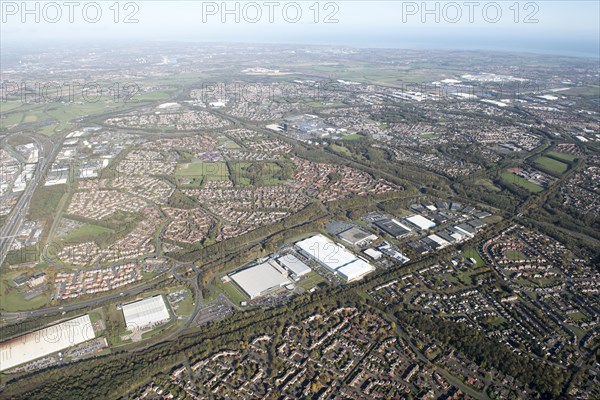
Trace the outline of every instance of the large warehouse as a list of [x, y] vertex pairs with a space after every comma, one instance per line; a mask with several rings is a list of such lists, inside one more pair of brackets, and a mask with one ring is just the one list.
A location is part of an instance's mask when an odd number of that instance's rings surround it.
[[323, 235], [319, 234], [296, 243], [296, 246], [308, 257], [313, 259], [330, 271], [339, 275], [348, 282], [360, 279], [375, 270], [373, 266], [365, 261], [357, 257], [343, 246], [334, 242]]
[[230, 275], [230, 277], [252, 300], [271, 291], [292, 283], [288, 278], [287, 272], [274, 261], [269, 259], [269, 261], [250, 267]]
[[123, 305], [122, 309], [126, 324], [128, 330], [141, 329], [147, 328], [164, 323], [170, 320], [170, 315], [162, 295], [157, 295], [152, 297]]
[[405, 220], [416, 227], [421, 230], [426, 230], [432, 228], [436, 226], [436, 223], [420, 215], [414, 215], [410, 217], [407, 217]]
[[63, 322], [10, 340], [0, 344], [0, 371], [8, 370], [16, 366], [63, 350], [70, 347], [95, 338], [94, 330], [88, 314], [80, 317]]
[[339, 238], [353, 246], [361, 247], [365, 246], [378, 239], [377, 235], [365, 231], [357, 227], [353, 227], [338, 234]]
[[276, 259], [278, 263], [285, 268], [290, 271], [290, 275], [295, 279], [298, 279], [303, 276], [307, 274], [311, 271], [311, 268], [292, 254], [287, 254]]

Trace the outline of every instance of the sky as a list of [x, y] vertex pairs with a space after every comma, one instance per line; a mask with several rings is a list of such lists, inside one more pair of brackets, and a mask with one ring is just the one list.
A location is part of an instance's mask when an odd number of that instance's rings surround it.
[[362, 47], [472, 49], [524, 51], [593, 57], [600, 57], [600, 1], [560, 1], [554, 0], [532, 1], [381, 1], [377, 0], [299, 1], [197, 1], [193, 0], [95, 1], [78, 0], [73, 7], [65, 1], [10, 1], [0, 0], [2, 23], [0, 29], [2, 47], [24, 47], [51, 43], [68, 44], [78, 42], [90, 43], [98, 41], [124, 42], [161, 41], [288, 43], [344, 45]]

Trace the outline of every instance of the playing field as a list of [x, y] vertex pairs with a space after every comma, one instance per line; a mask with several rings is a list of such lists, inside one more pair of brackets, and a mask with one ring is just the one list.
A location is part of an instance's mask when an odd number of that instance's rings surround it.
[[532, 183], [523, 178], [508, 172], [504, 172], [502, 175], [502, 180], [508, 183], [517, 185], [526, 189], [532, 192], [537, 193], [542, 191], [545, 189], [540, 186]]
[[63, 237], [64, 242], [69, 243], [79, 243], [91, 241], [96, 241], [97, 238], [103, 235], [108, 235], [114, 232], [112, 230], [101, 226], [90, 224], [86, 224], [71, 231]]
[[552, 158], [557, 159], [560, 161], [565, 161], [563, 162], [569, 163], [573, 161], [576, 157], [576, 156], [570, 154], [557, 152], [555, 151], [549, 151], [546, 155]]
[[560, 161], [544, 156], [537, 158], [535, 163], [543, 167], [549, 171], [554, 173], [561, 174], [565, 172], [568, 168], [568, 165]]
[[176, 172], [176, 176], [195, 177], [203, 176], [210, 180], [229, 180], [229, 172], [225, 162], [193, 162], [195, 163], [178, 164]]

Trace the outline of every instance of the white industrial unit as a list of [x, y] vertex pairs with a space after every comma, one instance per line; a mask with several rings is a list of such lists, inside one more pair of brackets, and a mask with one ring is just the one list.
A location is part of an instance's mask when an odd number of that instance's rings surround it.
[[359, 279], [376, 270], [372, 265], [357, 257], [343, 246], [334, 242], [322, 235], [319, 234], [301, 241], [297, 242], [296, 245], [306, 256], [313, 259], [331, 272], [336, 273], [348, 282]]
[[233, 281], [242, 288], [245, 293], [252, 299], [256, 298], [268, 292], [290, 284], [292, 282], [288, 279], [287, 272], [274, 261], [271, 260], [229, 275]]
[[88, 314], [80, 317], [63, 322], [4, 342], [0, 344], [0, 371], [8, 370], [16, 366], [63, 350], [73, 346], [95, 338], [93, 326]]
[[126, 323], [127, 330], [142, 329], [164, 323], [170, 320], [170, 315], [162, 295], [158, 295], [121, 306]]
[[413, 215], [415, 216], [407, 217], [405, 220], [415, 226], [421, 230], [426, 230], [432, 228], [436, 226], [436, 223], [420, 215]]
[[287, 254], [282, 256], [277, 259], [277, 262], [282, 266], [289, 270], [295, 278], [299, 278], [307, 274], [311, 271], [311, 268], [292, 254]]

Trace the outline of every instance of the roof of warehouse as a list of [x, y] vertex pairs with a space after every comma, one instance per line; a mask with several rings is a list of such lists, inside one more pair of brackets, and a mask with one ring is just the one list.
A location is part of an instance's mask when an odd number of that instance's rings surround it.
[[354, 261], [357, 257], [347, 250], [344, 246], [335, 243], [321, 234], [319, 234], [303, 240], [296, 243], [296, 245], [308, 254], [312, 256], [320, 262], [327, 265], [330, 269], [335, 270]]
[[375, 268], [370, 264], [360, 259], [355, 259], [357, 260], [338, 269], [337, 272], [344, 276], [350, 281], [362, 276], [375, 270]]
[[250, 267], [230, 275], [231, 278], [252, 298], [260, 296], [263, 292], [272, 288], [282, 286], [291, 283], [284, 270], [271, 260], [263, 263]]
[[277, 260], [281, 265], [287, 268], [291, 271], [298, 276], [308, 273], [311, 269], [311, 268], [292, 254], [286, 254], [286, 255], [279, 257]]
[[142, 327], [169, 319], [170, 315], [167, 308], [162, 295], [155, 296], [123, 305], [122, 308], [128, 330], [130, 330], [138, 327]]

